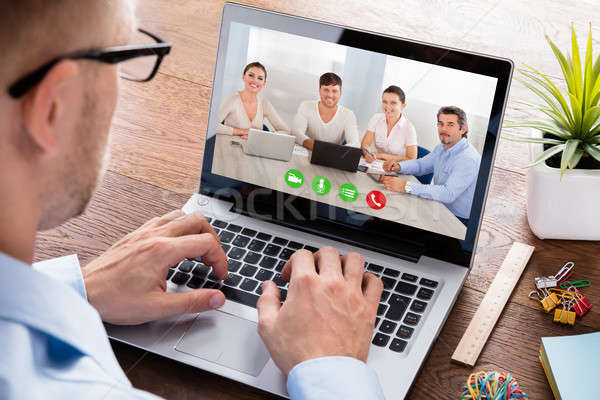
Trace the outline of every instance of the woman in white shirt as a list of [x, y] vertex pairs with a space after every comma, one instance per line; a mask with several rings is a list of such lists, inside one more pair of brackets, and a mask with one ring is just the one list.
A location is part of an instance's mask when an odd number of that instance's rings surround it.
[[244, 139], [247, 139], [247, 135], [250, 128], [263, 130], [264, 120], [266, 117], [277, 131], [289, 133], [289, 129], [269, 101], [258, 97], [258, 95], [266, 84], [267, 74], [266, 68], [258, 62], [254, 62], [247, 65], [244, 69], [242, 78], [244, 83], [244, 89], [227, 97], [219, 108], [218, 119], [217, 134], [223, 134], [240, 136]]
[[[367, 162], [372, 162], [376, 159], [396, 161], [396, 162], [417, 158], [417, 138], [416, 131], [413, 124], [401, 113], [406, 106], [405, 99], [405, 95], [401, 88], [393, 85], [384, 90], [382, 97], [382, 107], [383, 113], [378, 113], [373, 116], [369, 122], [368, 127], [362, 141], [362, 152]], [[375, 141], [375, 152], [371, 151], [371, 146]], [[370, 150], [372, 155], [367, 151]]]

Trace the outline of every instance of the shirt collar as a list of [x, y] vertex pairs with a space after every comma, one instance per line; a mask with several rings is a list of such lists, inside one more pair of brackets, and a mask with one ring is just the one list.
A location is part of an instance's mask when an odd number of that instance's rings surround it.
[[453, 146], [449, 149], [445, 149], [445, 146], [444, 149], [446, 153], [452, 155], [450, 154], [458, 153], [462, 151], [468, 146], [468, 142], [466, 138], [463, 137]]
[[6, 319], [26, 326], [58, 339], [93, 358], [111, 375], [120, 379], [126, 379], [111, 349], [106, 332], [97, 311], [71, 287], [36, 270], [21, 261], [0, 252], [0, 268], [4, 277], [8, 277], [10, 283], [3, 286], [0, 292], [0, 319]]

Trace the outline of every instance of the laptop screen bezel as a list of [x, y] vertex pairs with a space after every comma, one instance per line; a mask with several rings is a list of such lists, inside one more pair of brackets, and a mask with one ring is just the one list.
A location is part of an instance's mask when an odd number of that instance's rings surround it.
[[[420, 254], [416, 257], [404, 254], [401, 245], [398, 251], [390, 250], [390, 246], [378, 246], [376, 240], [368, 246], [352, 238], [358, 231], [346, 226], [335, 227], [335, 222], [329, 227], [326, 221], [322, 221], [322, 230], [318, 229], [319, 224], [302, 222], [287, 218], [271, 218], [271, 222], [330, 237], [359, 246], [415, 261], [421, 256], [426, 256], [466, 267], [471, 267], [475, 246], [481, 226], [485, 202], [489, 189], [494, 160], [513, 70], [512, 60], [421, 42], [413, 39], [400, 38], [332, 24], [228, 2], [223, 9], [219, 41], [214, 73], [201, 180], [198, 193], [234, 202], [239, 201], [239, 197], [228, 194], [227, 187], [246, 183], [211, 173], [214, 146], [209, 145], [209, 141], [216, 133], [220, 97], [230, 25], [235, 22], [327, 41], [347, 46], [447, 67], [497, 78], [497, 84], [483, 149], [479, 173], [466, 237], [463, 241], [399, 223], [390, 223], [376, 218], [372, 219], [391, 228], [398, 225], [403, 233], [397, 239], [409, 244], [405, 247]], [[256, 189], [270, 189], [279, 200], [295, 200], [294, 196], [268, 188], [252, 185]], [[312, 206], [333, 208], [342, 213], [346, 210], [311, 200], [301, 199]], [[381, 243], [390, 243], [390, 237], [382, 237]], [[238, 210], [244, 212], [243, 204]], [[242, 194], [242, 203], [247, 198]], [[373, 232], [369, 232], [369, 237], [373, 237]]]

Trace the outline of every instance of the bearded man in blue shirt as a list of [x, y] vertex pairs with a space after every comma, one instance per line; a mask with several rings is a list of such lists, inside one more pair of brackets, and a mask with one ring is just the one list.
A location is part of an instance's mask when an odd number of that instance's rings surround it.
[[481, 156], [467, 139], [468, 129], [466, 113], [458, 107], [454, 106], [441, 107], [437, 114], [437, 126], [440, 142], [432, 152], [421, 158], [399, 162], [387, 161], [382, 165], [386, 172], [419, 176], [434, 173], [433, 184], [423, 184], [412, 182], [408, 182], [404, 179], [392, 176], [383, 176], [382, 181], [386, 189], [399, 192], [404, 192], [424, 198], [442, 202], [463, 224], [468, 225], [478, 175]]
[[[136, 324], [183, 313], [194, 313], [219, 308], [225, 301], [222, 291], [204, 288], [181, 293], [165, 293], [167, 268], [182, 259], [201, 257], [220, 279], [227, 278], [227, 258], [214, 231], [201, 214], [186, 215], [178, 210], [153, 219], [112, 246], [82, 269], [74, 258], [57, 260], [43, 267], [31, 267], [36, 231], [52, 228], [83, 212], [105, 168], [110, 123], [117, 103], [119, 64], [125, 57], [134, 58], [151, 48], [165, 56], [170, 45], [157, 43], [158, 37], [147, 35], [151, 44], [117, 49], [113, 47], [130, 44], [135, 27], [134, 10], [130, 0], [18, 0], [0, 4], [0, 40], [4, 54], [0, 69], [0, 185], [0, 268], [5, 284], [0, 292], [0, 333], [3, 349], [0, 353], [0, 399], [68, 399], [91, 398], [116, 399], [147, 399], [156, 397], [133, 388], [113, 355], [102, 321], [118, 324]], [[281, 274], [297, 284], [291, 286], [285, 306], [280, 306], [280, 292], [272, 281], [265, 282], [259, 304], [259, 332], [276, 364], [288, 378], [288, 391], [293, 399], [336, 398], [383, 398], [375, 373], [365, 365], [382, 284], [374, 275], [363, 273], [364, 260], [357, 254], [340, 255], [334, 248], [324, 248], [314, 254], [304, 249], [293, 255]]]

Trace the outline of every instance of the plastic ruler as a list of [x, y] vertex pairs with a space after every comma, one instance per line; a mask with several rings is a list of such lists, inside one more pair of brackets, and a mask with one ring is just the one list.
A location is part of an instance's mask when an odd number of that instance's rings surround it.
[[488, 338], [511, 294], [534, 250], [533, 246], [515, 242], [512, 246], [504, 260], [491, 285], [486, 293], [473, 318], [469, 324], [452, 357], [453, 361], [470, 366], [474, 366]]

